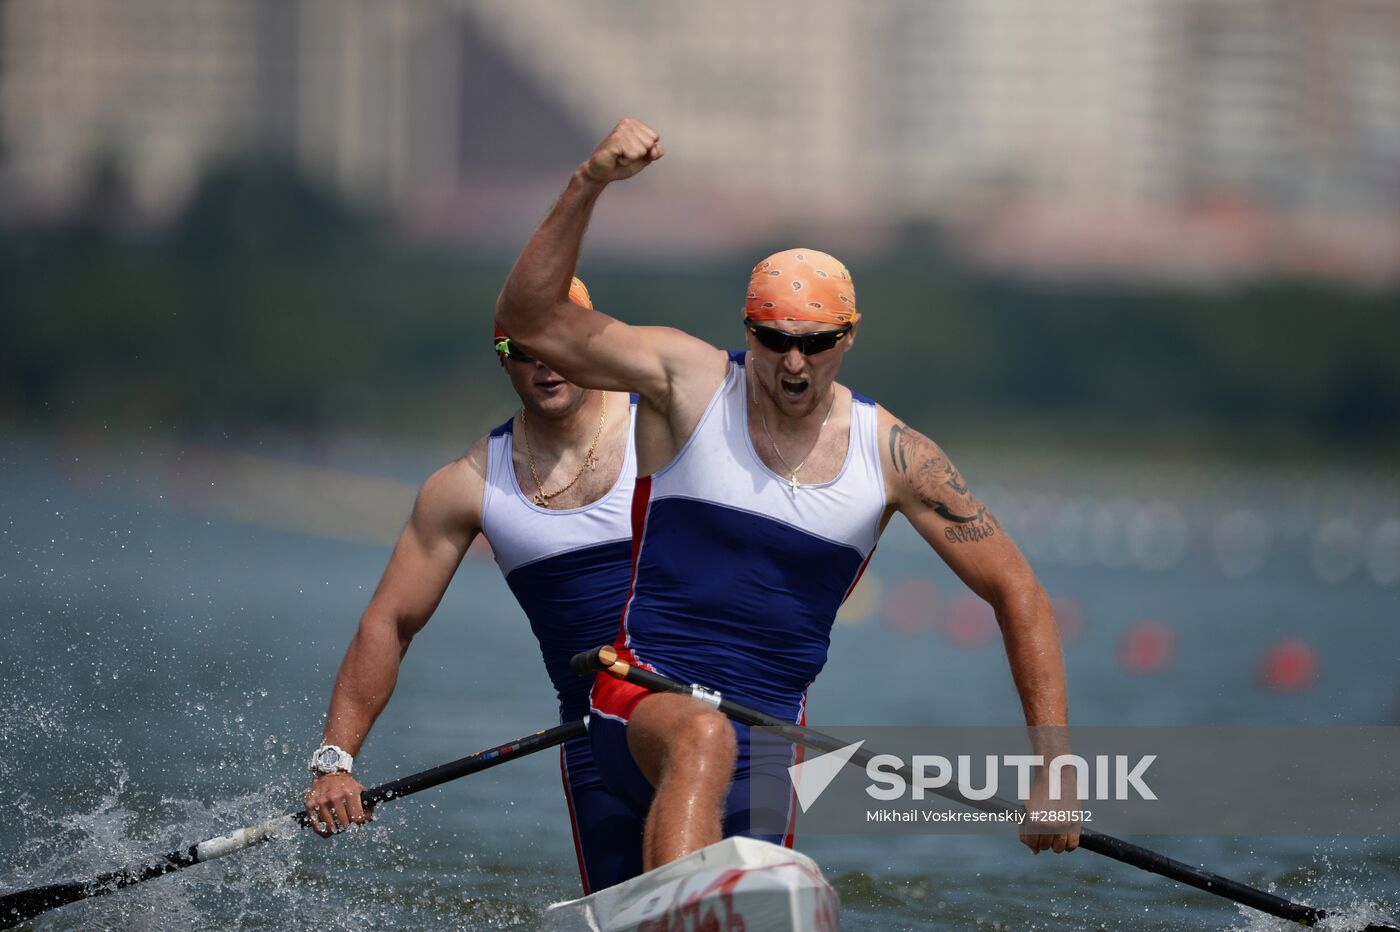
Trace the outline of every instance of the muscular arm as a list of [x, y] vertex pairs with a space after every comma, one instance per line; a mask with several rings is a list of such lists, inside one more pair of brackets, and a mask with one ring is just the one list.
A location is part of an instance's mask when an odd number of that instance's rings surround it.
[[[1023, 556], [938, 445], [880, 409], [880, 435], [886, 440], [882, 454], [889, 502], [902, 513], [956, 574], [994, 609], [1034, 751], [1048, 761], [1070, 751], [1067, 729], [1067, 696], [1063, 659], [1056, 625], [1047, 596]], [[1019, 827], [1022, 841], [1035, 853], [1045, 850], [1065, 851], [1077, 848], [1081, 829], [1077, 823], [1035, 822], [1029, 819]], [[1046, 772], [1041, 771], [1026, 803], [1028, 813], [1072, 804], [1049, 801]], [[1074, 799], [1072, 787], [1064, 799]]]
[[664, 154], [657, 134], [636, 120], [624, 119], [570, 178], [566, 189], [523, 249], [498, 298], [496, 317], [503, 330], [526, 350], [572, 382], [589, 388], [637, 392], [658, 412], [669, 413], [671, 396], [688, 397], [693, 389], [707, 399], [709, 393], [696, 380], [717, 384], [724, 371], [724, 354], [704, 342], [671, 328], [630, 326], [604, 314], [571, 305], [566, 295], [578, 261], [583, 237], [596, 202], [607, 184], [631, 177]]
[[[402, 658], [413, 638], [430, 619], [465, 553], [478, 532], [484, 491], [487, 439], [483, 437], [465, 457], [437, 471], [421, 488], [408, 523], [399, 538], [389, 563], [368, 606], [337, 674], [324, 731], [324, 743], [334, 744], [355, 755], [394, 690]], [[304, 799], [312, 830], [324, 837], [369, 819], [361, 804], [362, 784], [350, 773], [317, 775]]]
[[972, 493], [964, 479], [938, 445], [881, 409], [880, 434], [885, 441], [882, 458], [890, 500], [966, 585], [994, 609], [1028, 726], [1062, 726], [1067, 724], [1067, 700], [1063, 661], [1058, 634], [1049, 600], [1027, 562], [990, 510]]
[[397, 542], [388, 565], [358, 627], [337, 674], [325, 728], [325, 740], [355, 755], [394, 690], [401, 661], [415, 635], [424, 627], [438, 605], [463, 556], [480, 529], [480, 513], [484, 486], [486, 443], [484, 438], [462, 459], [440, 469], [427, 480], [420, 491], [411, 516]]

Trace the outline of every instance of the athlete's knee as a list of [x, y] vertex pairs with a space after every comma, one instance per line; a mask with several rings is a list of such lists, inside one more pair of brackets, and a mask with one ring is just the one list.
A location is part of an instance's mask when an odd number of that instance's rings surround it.
[[699, 705], [687, 698], [669, 695], [654, 695], [643, 701], [637, 708], [627, 728], [627, 743], [633, 759], [652, 786], [658, 786], [666, 773], [688, 773], [694, 778], [704, 780], [718, 779], [721, 772], [726, 780], [735, 762], [737, 746], [733, 728], [725, 717], [713, 709]]
[[689, 716], [680, 723], [670, 742], [673, 756], [699, 757], [725, 767], [732, 767], [737, 753], [737, 744], [733, 728], [726, 717], [714, 710], [702, 709]]

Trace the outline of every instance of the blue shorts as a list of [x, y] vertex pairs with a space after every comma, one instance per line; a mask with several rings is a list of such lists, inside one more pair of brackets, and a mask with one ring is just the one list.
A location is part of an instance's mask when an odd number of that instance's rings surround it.
[[586, 895], [642, 874], [642, 836], [644, 816], [609, 790], [595, 764], [589, 737], [571, 739], [561, 747], [560, 762], [565, 795], [568, 806], [583, 891]]
[[[765, 740], [760, 760], [752, 752], [749, 727], [732, 721], [737, 745], [736, 764], [725, 807], [722, 830], [724, 837], [747, 836], [787, 847], [792, 847], [795, 810], [787, 768], [799, 759], [791, 745]], [[654, 788], [633, 759], [627, 742], [626, 727], [632, 711], [648, 691], [601, 674], [593, 695], [588, 734], [597, 768], [607, 788], [639, 818], [644, 819], [654, 797]], [[752, 831], [751, 822], [758, 821], [766, 831]], [[754, 819], [755, 806], [765, 810], [761, 818]], [[782, 826], [782, 831], [772, 832], [774, 826]]]

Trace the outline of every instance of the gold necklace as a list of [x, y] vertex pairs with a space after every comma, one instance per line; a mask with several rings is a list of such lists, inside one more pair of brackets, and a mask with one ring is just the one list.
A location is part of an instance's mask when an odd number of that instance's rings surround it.
[[756, 375], [751, 381], [751, 392], [755, 406], [759, 412], [762, 426], [773, 450], [783, 464], [790, 472], [789, 480], [791, 491], [794, 495], [799, 487], [797, 475], [820, 441], [821, 434], [827, 423], [834, 407], [835, 394], [835, 385], [832, 386], [832, 392], [827, 411], [819, 428], [817, 437], [807, 454], [795, 468], [791, 466], [781, 452], [766, 422], [766, 416], [758, 399], [756, 388]]
[[537, 488], [537, 492], [531, 500], [537, 506], [549, 508], [549, 500], [565, 492], [574, 486], [581, 477], [585, 469], [596, 469], [595, 453], [606, 419], [606, 409], [607, 393], [603, 392], [599, 424], [591, 444], [579, 469], [567, 484], [553, 492], [545, 493], [537, 474], [535, 463], [529, 440], [525, 409], [522, 407], [520, 418], [523, 437], [527, 455], [527, 460], [533, 481]]

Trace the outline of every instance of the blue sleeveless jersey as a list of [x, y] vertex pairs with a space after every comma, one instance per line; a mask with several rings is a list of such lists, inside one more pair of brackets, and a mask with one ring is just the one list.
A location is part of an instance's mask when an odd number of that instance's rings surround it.
[[824, 666], [836, 612], [857, 581], [875, 547], [886, 505], [874, 402], [854, 393], [847, 456], [839, 475], [829, 482], [792, 488], [787, 478], [774, 473], [757, 457], [748, 432], [744, 353], [732, 352], [728, 374], [688, 441], [672, 462], [653, 476], [638, 478], [633, 504], [634, 578], [617, 642], [640, 662], [678, 680], [720, 689], [730, 698], [794, 722], [802, 716], [806, 690]]

